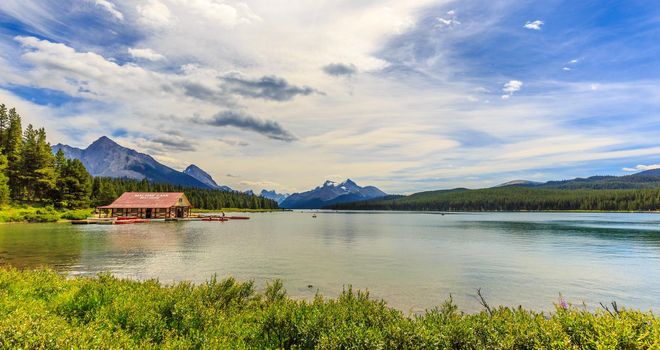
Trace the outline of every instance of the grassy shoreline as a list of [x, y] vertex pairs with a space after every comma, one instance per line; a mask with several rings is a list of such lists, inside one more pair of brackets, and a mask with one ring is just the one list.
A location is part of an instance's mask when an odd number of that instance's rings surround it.
[[[28, 206], [5, 206], [0, 208], [0, 223], [42, 223], [65, 222], [69, 222], [73, 220], [82, 220], [93, 216], [94, 209], [90, 208], [86, 209], [67, 210], [65, 209], [56, 209], [51, 206], [38, 207]], [[193, 209], [192, 213], [218, 213], [222, 211], [227, 212], [239, 212], [252, 213], [275, 212], [287, 211], [284, 209], [257, 209], [235, 208], [228, 208], [221, 210], [215, 210]]]
[[552, 313], [533, 312], [519, 308], [493, 307], [484, 302], [484, 311], [474, 314], [461, 313], [450, 300], [422, 315], [407, 315], [388, 306], [385, 302], [371, 299], [367, 293], [346, 289], [337, 299], [327, 299], [319, 295], [312, 302], [288, 298], [279, 281], [273, 281], [264, 291], [256, 292], [252, 282], [238, 282], [231, 278], [220, 281], [213, 278], [199, 285], [183, 282], [172, 285], [161, 285], [157, 280], [138, 281], [118, 279], [108, 274], [101, 274], [94, 278], [69, 278], [49, 270], [21, 271], [11, 268], [0, 268], [0, 347], [7, 348], [134, 348], [292, 349], [595, 349], [657, 349], [660, 345], [660, 319], [652, 313], [613, 307], [592, 312], [560, 302]]

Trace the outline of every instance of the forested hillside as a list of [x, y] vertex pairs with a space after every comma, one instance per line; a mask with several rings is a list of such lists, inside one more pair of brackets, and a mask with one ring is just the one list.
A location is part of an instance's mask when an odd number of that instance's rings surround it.
[[330, 206], [329, 209], [357, 210], [402, 210], [457, 211], [534, 211], [557, 210], [632, 211], [660, 211], [660, 188], [628, 190], [624, 189], [612, 190], [598, 190], [588, 189], [572, 190], [518, 187], [514, 186], [473, 190], [463, 189], [423, 192], [401, 197], [395, 197], [379, 200], [355, 202]]
[[185, 192], [195, 207], [203, 209], [238, 208], [263, 209], [278, 208], [277, 202], [252, 195], [236, 192], [190, 188], [165, 184], [158, 184], [145, 181], [115, 178], [93, 178], [79, 159], [66, 159], [61, 149], [53, 156], [50, 145], [46, 140], [46, 132], [44, 128], [37, 129], [30, 125], [23, 129], [21, 117], [14, 108], [8, 109], [4, 104], [0, 104], [0, 206], [10, 204], [40, 206], [53, 206], [57, 208], [73, 209], [108, 204], [125, 191], [170, 191]]
[[654, 175], [654, 171], [645, 171], [640, 173], [624, 176], [596, 176], [585, 178], [578, 178], [569, 180], [555, 181], [551, 181], [543, 183], [516, 185], [522, 187], [546, 188], [565, 189], [645, 189], [660, 188], [660, 176]]

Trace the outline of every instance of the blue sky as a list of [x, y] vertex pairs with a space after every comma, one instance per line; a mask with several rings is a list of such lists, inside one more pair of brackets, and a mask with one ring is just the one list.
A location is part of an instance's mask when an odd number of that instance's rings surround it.
[[115, 0], [41, 1], [8, 0], [0, 3], [0, 101], [18, 108], [26, 121], [48, 128], [50, 142], [83, 146], [105, 134], [128, 146], [150, 154], [179, 170], [193, 162], [208, 171], [219, 182], [240, 189], [272, 189], [289, 192], [305, 190], [329, 179], [351, 178], [395, 194], [454, 187], [484, 187], [519, 178], [541, 181], [605, 174], [619, 175], [656, 167], [660, 161], [660, 6], [650, 1], [332, 1]]

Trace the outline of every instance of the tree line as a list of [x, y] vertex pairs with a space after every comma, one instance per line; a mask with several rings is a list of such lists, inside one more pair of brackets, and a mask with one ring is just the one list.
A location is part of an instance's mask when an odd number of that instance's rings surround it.
[[143, 180], [92, 177], [79, 159], [67, 159], [61, 149], [54, 155], [46, 137], [46, 132], [44, 128], [37, 129], [30, 123], [24, 130], [21, 117], [14, 108], [8, 109], [4, 104], [0, 104], [0, 205], [6, 205], [10, 203], [40, 206], [53, 206], [57, 208], [76, 209], [109, 204], [125, 191], [144, 192], [184, 192], [196, 208], [207, 209], [235, 208], [268, 209], [278, 208], [276, 201], [243, 193], [183, 187], [166, 184], [158, 184]]
[[528, 188], [522, 187], [504, 187], [474, 190], [462, 189], [424, 192], [402, 197], [398, 196], [373, 200], [339, 204], [328, 207], [330, 209], [353, 210], [408, 210], [431, 211], [542, 211], [563, 210], [606, 211], [660, 211], [660, 188], [650, 189], [640, 189], [594, 190], [590, 189], [572, 190]]
[[155, 183], [145, 180], [140, 180], [124, 178], [94, 177], [93, 181], [91, 195], [93, 205], [98, 206], [110, 204], [116, 198], [124, 192], [184, 192], [191, 203], [196, 208], [214, 210], [229, 208], [270, 209], [278, 209], [277, 202], [266, 198], [249, 194], [238, 192], [216, 190], [193, 188], [161, 183]]
[[31, 123], [23, 130], [21, 117], [14, 108], [8, 109], [4, 104], [0, 104], [0, 204], [15, 203], [34, 205], [52, 205], [62, 208], [81, 208], [89, 206], [92, 179], [82, 163], [76, 159], [65, 159], [63, 152], [53, 156], [50, 144], [46, 141], [46, 132], [44, 128], [35, 128]]

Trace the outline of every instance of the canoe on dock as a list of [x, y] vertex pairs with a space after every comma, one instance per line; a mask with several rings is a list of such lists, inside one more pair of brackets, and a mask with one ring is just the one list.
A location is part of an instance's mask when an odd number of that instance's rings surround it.
[[148, 219], [126, 219], [118, 220], [120, 219], [117, 220], [113, 223], [117, 225], [120, 224], [132, 224], [145, 223], [149, 223], [152, 221]]
[[220, 217], [204, 217], [206, 218], [202, 218], [202, 221], [218, 221], [222, 222], [230, 220], [228, 218]]

